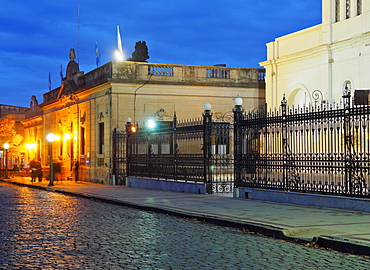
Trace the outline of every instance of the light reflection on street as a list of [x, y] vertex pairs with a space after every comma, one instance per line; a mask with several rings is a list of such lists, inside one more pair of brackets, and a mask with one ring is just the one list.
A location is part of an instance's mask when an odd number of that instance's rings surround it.
[[199, 221], [173, 217], [173, 216], [134, 209], [117, 205], [25, 187], [21, 187], [0, 183], [0, 214], [0, 269], [254, 269], [366, 269], [370, 262], [368, 258], [308, 248], [303, 246], [274, 239], [255, 236], [242, 231], [207, 224]]

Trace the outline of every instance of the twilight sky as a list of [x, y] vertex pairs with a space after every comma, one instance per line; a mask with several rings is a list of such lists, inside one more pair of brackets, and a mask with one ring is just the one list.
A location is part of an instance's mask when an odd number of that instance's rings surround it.
[[[51, 73], [52, 89], [60, 86], [60, 65], [62, 64], [64, 77], [69, 58], [69, 49], [74, 48], [79, 59], [80, 69], [86, 73], [96, 68], [95, 45], [97, 40], [102, 64], [113, 60], [113, 52], [117, 47], [117, 39], [116, 26], [120, 25], [123, 49], [127, 57], [131, 57], [136, 41], [147, 41], [150, 58], [147, 62], [156, 63], [203, 65], [226, 64], [230, 67], [259, 68], [259, 62], [266, 60], [266, 44], [278, 37], [321, 23], [321, 0], [266, 0], [262, 1], [242, 0], [130, 0], [108, 0], [104, 1], [74, 0], [55, 1], [47, 0], [0, 0], [0, 104], [29, 107], [31, 96], [35, 94], [40, 104], [43, 100], [42, 94], [48, 91], [49, 72]], [[78, 4], [80, 2], [80, 45], [78, 54]]]

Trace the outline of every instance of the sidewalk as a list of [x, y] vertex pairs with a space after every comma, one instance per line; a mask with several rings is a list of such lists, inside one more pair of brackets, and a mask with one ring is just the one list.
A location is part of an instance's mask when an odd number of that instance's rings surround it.
[[97, 198], [108, 202], [136, 207], [142, 209], [151, 210], [209, 221], [222, 225], [244, 228], [250, 231], [283, 239], [296, 240], [307, 242], [314, 242], [318, 245], [336, 250], [357, 254], [370, 255], [370, 213], [365, 212], [328, 208], [321, 208], [272, 202], [233, 198], [229, 196], [193, 194], [133, 188], [122, 186], [112, 186], [83, 182], [65, 181], [55, 182], [53, 187], [48, 186], [49, 182], [45, 180], [41, 183], [31, 183], [29, 177], [17, 177], [9, 179], [2, 179], [1, 181], [22, 185], [37, 187], [50, 191], [58, 192], [90, 198]]

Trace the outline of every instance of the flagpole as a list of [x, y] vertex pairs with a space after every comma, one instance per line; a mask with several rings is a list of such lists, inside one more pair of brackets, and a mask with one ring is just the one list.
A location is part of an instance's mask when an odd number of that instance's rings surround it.
[[49, 77], [48, 86], [50, 92], [51, 90], [51, 72], [49, 72]]
[[61, 85], [63, 82], [63, 76], [62, 67], [62, 63], [60, 66], [60, 73], [61, 81]]
[[78, 3], [78, 64], [80, 64], [80, 3]]

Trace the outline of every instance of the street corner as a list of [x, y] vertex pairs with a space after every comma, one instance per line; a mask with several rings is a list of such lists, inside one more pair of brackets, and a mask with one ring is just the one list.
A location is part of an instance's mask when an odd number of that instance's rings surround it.
[[286, 237], [300, 239], [306, 241], [312, 241], [322, 235], [336, 235], [340, 233], [341, 232], [315, 227], [304, 227], [302, 228], [294, 228], [284, 229], [283, 232]]

